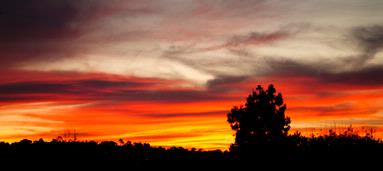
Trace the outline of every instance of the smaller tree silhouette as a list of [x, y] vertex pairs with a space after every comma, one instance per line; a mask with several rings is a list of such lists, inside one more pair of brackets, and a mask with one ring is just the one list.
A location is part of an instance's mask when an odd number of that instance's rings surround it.
[[[285, 116], [286, 105], [283, 100], [281, 93], [276, 94], [276, 90], [272, 84], [265, 91], [260, 84], [257, 86], [256, 90], [251, 93], [247, 98], [245, 106], [234, 106], [227, 115], [227, 122], [231, 125], [232, 130], [236, 131], [235, 146], [240, 147], [250, 147], [257, 144], [269, 144], [278, 141], [287, 136], [290, 127], [289, 125], [291, 121], [290, 118]], [[232, 145], [231, 149], [233, 149]]]

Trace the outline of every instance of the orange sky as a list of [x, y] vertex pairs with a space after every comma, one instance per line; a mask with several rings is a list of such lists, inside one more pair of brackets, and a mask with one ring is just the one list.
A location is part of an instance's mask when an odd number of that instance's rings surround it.
[[249, 79], [236, 82], [228, 82], [209, 87], [202, 87], [182, 86], [188, 81], [128, 77], [128, 78], [113, 75], [95, 74], [28, 72], [22, 74], [18, 71], [20, 77], [31, 75], [20, 82], [16, 76], [14, 81], [3, 83], [1, 92], [3, 100], [0, 105], [1, 121], [0, 139], [4, 141], [17, 141], [23, 138], [35, 139], [42, 138], [49, 140], [76, 131], [78, 140], [116, 140], [120, 139], [145, 142], [158, 146], [179, 146], [209, 149], [227, 149], [230, 143], [234, 141], [233, 133], [226, 121], [226, 113], [235, 105], [242, 105], [246, 97], [257, 84], [266, 86], [270, 83], [274, 83], [278, 91], [282, 92], [287, 104], [287, 115], [292, 118], [292, 131], [300, 130], [305, 134], [315, 132], [312, 128], [346, 128], [351, 124], [356, 128], [364, 127], [377, 129], [376, 136], [381, 137], [381, 127], [382, 117], [378, 114], [382, 107], [383, 95], [381, 86], [362, 87], [345, 86], [334, 84], [321, 84], [318, 80], [301, 77], [283, 78], [256, 80]]

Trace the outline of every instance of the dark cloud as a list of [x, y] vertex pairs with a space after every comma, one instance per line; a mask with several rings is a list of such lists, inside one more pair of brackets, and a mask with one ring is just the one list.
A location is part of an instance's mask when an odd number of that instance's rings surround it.
[[29, 94], [48, 93], [60, 92], [62, 93], [70, 91], [73, 86], [70, 84], [53, 83], [35, 82], [25, 82], [21, 83], [16, 83], [10, 84], [0, 85], [0, 94]]
[[240, 83], [249, 79], [249, 77], [247, 76], [218, 76], [214, 79], [210, 80], [207, 82], [207, 86], [210, 91], [217, 92], [223, 92], [234, 91], [236, 90], [232, 88], [234, 87]]
[[93, 98], [98, 96], [102, 97], [102, 92], [107, 90], [124, 89], [134, 88], [141, 87], [145, 87], [150, 85], [150, 83], [137, 82], [131, 81], [119, 81], [97, 80], [82, 80], [78, 81], [54, 82], [21, 82], [5, 84], [0, 85], [0, 101], [37, 100], [54, 99], [61, 96], [65, 99], [65, 96], [73, 96], [73, 98], [86, 99]]
[[69, 37], [76, 34], [79, 28], [74, 26], [78, 22], [83, 22], [78, 20], [78, 13], [80, 12], [77, 6], [85, 1], [81, 1], [78, 3], [74, 3], [69, 0], [59, 0], [55, 1], [45, 0], [40, 1], [34, 0], [6, 0], [1, 3], [2, 14], [0, 16], [2, 21], [0, 25], [1, 36], [3, 40], [12, 42], [15, 41], [38, 41], [42, 39], [52, 39], [62, 37]]
[[285, 59], [277, 59], [269, 58], [266, 63], [268, 70], [268, 74], [270, 75], [274, 75], [274, 74], [287, 76], [289, 75], [293, 76], [300, 75], [308, 75], [312, 76], [319, 75], [323, 74], [327, 72], [327, 69], [318, 68], [316, 67], [317, 65], [304, 64], [293, 60]]
[[381, 77], [383, 74], [383, 65], [379, 65], [381, 66], [374, 66], [368, 67], [358, 70], [354, 70], [346, 72], [340, 73], [328, 74], [328, 76], [322, 78], [322, 80], [324, 80], [328, 82], [333, 82], [338, 83], [360, 85], [383, 85], [383, 78]]
[[362, 48], [363, 52], [363, 55], [358, 58], [360, 59], [355, 61], [356, 65], [361, 65], [363, 64], [370, 59], [372, 59], [376, 53], [377, 54], [383, 47], [383, 26], [377, 25], [373, 26], [365, 27], [358, 27], [353, 29], [352, 34], [353, 37], [361, 48]]
[[98, 80], [80, 80], [78, 81], [72, 81], [56, 83], [48, 82], [24, 82], [4, 84], [0, 85], [0, 94], [28, 94], [51, 93], [57, 93], [61, 94], [66, 93], [76, 93], [82, 90], [90, 89], [115, 88], [133, 88], [149, 86], [152, 84], [150, 83], [141, 82], [127, 81], [120, 81]]
[[42, 100], [46, 100], [49, 98], [43, 98], [40, 96], [24, 95], [5, 95], [1, 94], [0, 97], [0, 102], [16, 102], [35, 101]]
[[49, 39], [53, 40], [60, 39], [72, 39], [79, 36], [85, 31], [91, 31], [92, 27], [94, 27], [88, 24], [95, 24], [94, 21], [99, 21], [104, 18], [117, 13], [122, 13], [128, 15], [134, 15], [153, 12], [148, 6], [140, 5], [138, 0], [126, 0], [128, 1], [114, 0], [107, 1], [99, 0], [77, 0], [75, 1], [69, 0], [4, 0], [1, 2], [0, 29], [0, 33], [3, 41], [13, 42], [14, 41], [24, 41], [37, 42]]
[[333, 64], [323, 63], [319, 62], [315, 64], [306, 64], [298, 62], [291, 60], [276, 60], [268, 59], [268, 65], [270, 69], [269, 73], [267, 73], [265, 77], [269, 76], [286, 77], [306, 76], [312, 78], [314, 78], [324, 83], [335, 83], [349, 85], [370, 85], [372, 86], [383, 85], [383, 77], [380, 76], [383, 75], [383, 65], [377, 65], [364, 67], [346, 71], [339, 72], [335, 72], [332, 70], [336, 67], [342, 67], [337, 64]]
[[0, 85], [0, 101], [17, 101], [40, 100], [46, 100], [50, 99], [57, 100], [69, 98], [72, 100], [102, 100], [125, 101], [147, 101], [170, 102], [188, 102], [199, 101], [220, 100], [224, 100], [223, 94], [207, 90], [190, 90], [174, 89], [154, 90], [150, 89], [151, 86], [155, 86], [159, 83], [153, 82], [149, 83], [145, 82], [123, 81], [93, 80], [83, 80], [79, 81], [69, 81], [57, 83], [45, 82], [22, 82]]
[[[69, 42], [75, 42], [73, 38], [80, 36], [84, 31], [87, 20], [94, 13], [90, 0], [88, 8], [86, 0], [81, 0], [78, 2], [67, 0], [59, 0], [55, 1], [45, 0], [40, 1], [36, 0], [6, 0], [1, 2], [0, 29], [0, 37], [2, 37], [0, 44], [1, 63], [9, 65], [27, 61], [25, 60], [37, 59], [48, 56], [51, 58], [56, 58], [61, 56], [64, 52], [67, 54], [73, 53], [76, 49]], [[79, 16], [80, 12], [83, 17]]]
[[[101, 25], [104, 18], [119, 14], [123, 14], [129, 16], [150, 12], [151, 9], [138, 5], [139, 1], [135, 0], [122, 1], [118, 0], [105, 1], [101, 0], [78, 0], [74, 1], [70, 0], [3, 0], [0, 4], [0, 59], [2, 67], [12, 67], [15, 65], [26, 63], [37, 60], [52, 60], [71, 57], [80, 52], [85, 54], [88, 50], [87, 48], [91, 43], [106, 41], [106, 38], [117, 37], [113, 35], [118, 35], [118, 38], [122, 37], [126, 38], [130, 36], [115, 33], [112, 27], [108, 33], [98, 34], [97, 40], [91, 37], [89, 41], [84, 36], [96, 31], [101, 28], [110, 27], [107, 25]], [[131, 30], [126, 32], [131, 33]]]
[[354, 29], [353, 32], [353, 33], [355, 37], [359, 42], [361, 46], [368, 50], [374, 51], [379, 49], [383, 47], [383, 26], [377, 25], [373, 26], [367, 27], [359, 27]]

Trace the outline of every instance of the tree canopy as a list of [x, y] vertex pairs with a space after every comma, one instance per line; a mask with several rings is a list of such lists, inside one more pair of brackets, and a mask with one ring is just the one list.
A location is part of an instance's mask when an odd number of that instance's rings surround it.
[[284, 104], [283, 98], [281, 93], [277, 94], [276, 90], [272, 84], [269, 85], [267, 90], [264, 90], [262, 86], [258, 85], [255, 90], [247, 97], [245, 106], [234, 106], [231, 110], [227, 115], [227, 122], [231, 125], [232, 130], [236, 131], [235, 145], [239, 147], [251, 145], [268, 143], [275, 142], [287, 136], [290, 127], [289, 125], [291, 122], [290, 118], [285, 116], [286, 104]]

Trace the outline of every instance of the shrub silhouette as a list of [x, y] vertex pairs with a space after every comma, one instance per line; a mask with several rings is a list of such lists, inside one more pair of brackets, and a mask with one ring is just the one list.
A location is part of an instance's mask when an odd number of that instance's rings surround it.
[[236, 133], [235, 144], [232, 145], [231, 150], [235, 150], [235, 148], [242, 149], [240, 148], [254, 147], [254, 145], [265, 145], [277, 142], [287, 137], [290, 126], [290, 118], [285, 116], [286, 104], [284, 104], [283, 98], [281, 93], [276, 94], [276, 90], [272, 84], [265, 91], [262, 86], [258, 85], [255, 91], [254, 91], [247, 97], [245, 106], [234, 106], [227, 115], [227, 121]]
[[297, 132], [286, 137], [282, 144], [275, 146], [270, 146], [270, 144], [263, 144], [261, 150], [257, 149], [257, 153], [251, 153], [257, 155], [256, 161], [253, 157], [247, 158], [249, 153], [245, 153], [245, 157], [240, 153], [216, 150], [210, 151], [198, 150], [194, 148], [190, 149], [186, 149], [182, 147], [158, 147], [145, 143], [132, 142], [128, 141], [123, 144], [119, 144], [112, 141], [104, 141], [98, 143], [94, 141], [56, 141], [58, 140], [47, 141], [41, 140], [33, 141], [25, 139], [19, 142], [12, 143], [0, 142], [0, 160], [2, 164], [15, 162], [22, 163], [37, 163], [39, 168], [41, 163], [48, 163], [58, 165], [61, 167], [63, 163], [70, 166], [79, 165], [88, 167], [92, 166], [96, 167], [105, 165], [109, 167], [114, 166], [142, 167], [151, 166], [168, 168], [169, 167], [181, 168], [185, 166], [189, 167], [218, 166], [225, 168], [232, 166], [238, 167], [245, 163], [242, 159], [250, 159], [249, 165], [266, 163], [270, 161], [274, 162], [279, 161], [291, 161], [301, 163], [298, 161], [343, 161], [347, 162], [354, 161], [382, 161], [383, 145], [382, 141], [374, 139], [370, 136], [366, 136], [362, 137], [349, 130], [340, 134], [333, 134], [330, 130], [328, 135], [313, 137], [306, 137], [302, 136]]

